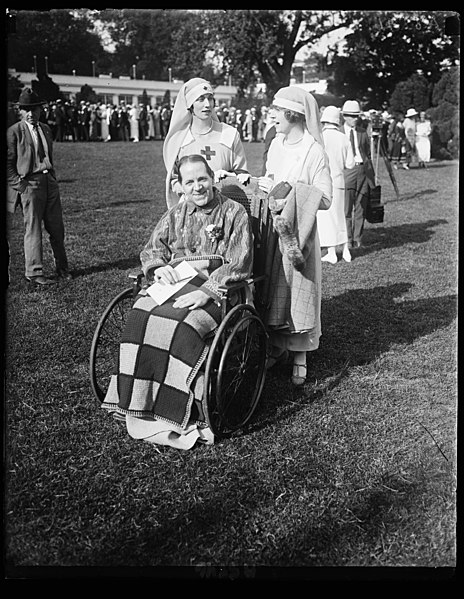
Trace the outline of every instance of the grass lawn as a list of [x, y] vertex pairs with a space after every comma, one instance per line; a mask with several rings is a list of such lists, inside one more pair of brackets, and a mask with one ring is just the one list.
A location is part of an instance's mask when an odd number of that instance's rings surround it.
[[[165, 207], [161, 142], [55, 144], [55, 161], [61, 187], [69, 257], [75, 280], [35, 291], [24, 279], [21, 212], [9, 220], [10, 282], [6, 296], [5, 559], [9, 577], [46, 575], [49, 567], [71, 566], [58, 576], [89, 574], [87, 567], [101, 567], [100, 576], [130, 575], [125, 567], [149, 568], [148, 575], [169, 576], [171, 567], [189, 566], [181, 575], [196, 578], [259, 578], [298, 575], [309, 577], [392, 575], [400, 565], [411, 575], [450, 576], [456, 563], [457, 315], [458, 162], [436, 162], [426, 170], [395, 171], [401, 195], [397, 200], [385, 170], [381, 170], [382, 199], [385, 203], [385, 222], [366, 226], [365, 246], [350, 263], [323, 264], [322, 336], [320, 348], [309, 358], [309, 376], [304, 388], [292, 388], [290, 366], [268, 373], [261, 403], [248, 429], [211, 447], [201, 446], [189, 452], [161, 450], [129, 438], [124, 428], [99, 408], [91, 392], [88, 374], [89, 349], [98, 318], [111, 298], [129, 284], [128, 273], [138, 267], [140, 251]], [[260, 174], [263, 144], [246, 144], [251, 173]], [[47, 272], [53, 270], [48, 238], [44, 240]]]

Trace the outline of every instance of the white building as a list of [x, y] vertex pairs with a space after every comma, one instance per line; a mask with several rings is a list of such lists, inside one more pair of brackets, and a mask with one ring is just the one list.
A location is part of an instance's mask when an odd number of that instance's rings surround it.
[[[58, 85], [64, 97], [68, 99], [74, 99], [76, 95], [84, 85], [90, 86], [98, 96], [100, 101], [106, 104], [113, 104], [118, 105], [123, 101], [127, 104], [139, 104], [142, 100], [144, 91], [146, 91], [151, 105], [160, 104], [168, 90], [173, 103], [183, 83], [184, 82], [176, 80], [170, 82], [166, 81], [156, 81], [141, 79], [133, 79], [129, 77], [121, 77], [117, 78], [110, 75], [99, 75], [98, 77], [69, 75], [48, 74], [53, 82]], [[237, 86], [221, 85], [215, 88], [215, 96], [218, 103], [230, 104], [237, 94]], [[27, 87], [32, 87], [32, 81], [38, 81], [35, 73], [19, 72], [9, 68], [8, 73], [17, 78]]]
[[290, 81], [290, 85], [301, 88], [305, 91], [322, 95], [327, 92], [327, 80], [321, 80], [313, 81], [305, 83], [295, 83], [294, 79]]

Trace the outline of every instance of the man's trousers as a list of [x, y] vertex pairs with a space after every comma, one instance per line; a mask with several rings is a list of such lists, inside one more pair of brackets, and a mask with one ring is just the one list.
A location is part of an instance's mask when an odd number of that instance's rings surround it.
[[21, 195], [21, 204], [25, 229], [24, 236], [25, 270], [25, 277], [31, 277], [43, 275], [42, 222], [47, 233], [48, 233], [57, 271], [65, 271], [69, 268], [64, 243], [64, 228], [61, 203], [58, 183], [50, 173], [38, 173], [27, 176], [28, 185], [26, 189]]
[[360, 245], [361, 243], [368, 197], [368, 184], [364, 165], [360, 164], [351, 169], [344, 170], [345, 188], [345, 214], [348, 242], [350, 246]]

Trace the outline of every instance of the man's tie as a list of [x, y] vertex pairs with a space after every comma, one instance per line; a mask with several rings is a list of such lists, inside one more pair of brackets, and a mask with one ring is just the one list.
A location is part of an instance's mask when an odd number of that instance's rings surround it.
[[43, 162], [46, 156], [45, 151], [42, 140], [39, 130], [38, 125], [34, 125], [34, 129], [36, 133], [38, 142], [38, 155], [40, 162]]
[[354, 131], [352, 127], [350, 130], [350, 140], [353, 153], [354, 158], [356, 155], [356, 151], [354, 137]]

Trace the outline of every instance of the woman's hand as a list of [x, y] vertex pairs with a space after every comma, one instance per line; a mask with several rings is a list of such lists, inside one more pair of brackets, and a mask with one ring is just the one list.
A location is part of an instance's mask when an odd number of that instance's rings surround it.
[[203, 290], [198, 289], [181, 296], [176, 299], [173, 304], [173, 308], [188, 308], [192, 310], [203, 306], [211, 299], [209, 295], [202, 291]]
[[162, 282], [166, 284], [172, 284], [177, 283], [180, 277], [177, 271], [175, 271], [173, 267], [169, 265], [157, 268], [154, 272], [154, 282]]
[[269, 177], [261, 177], [259, 178], [258, 179], [258, 185], [261, 190], [267, 193], [269, 193], [274, 186], [274, 180]]
[[237, 178], [242, 185], [247, 185], [249, 182], [251, 178], [251, 175], [248, 173], [239, 173], [238, 175], [237, 173]]
[[215, 171], [215, 183], [217, 183], [223, 179], [227, 177], [235, 176], [234, 173], [229, 172], [223, 169], [218, 169], [220, 170]]

